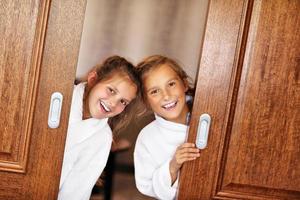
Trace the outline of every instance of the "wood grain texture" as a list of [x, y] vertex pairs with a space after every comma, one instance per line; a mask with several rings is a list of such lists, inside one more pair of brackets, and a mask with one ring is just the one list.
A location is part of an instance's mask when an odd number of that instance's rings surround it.
[[[289, 193], [298, 193], [300, 182], [300, 150], [299, 146], [300, 138], [300, 106], [299, 108], [300, 100], [299, 86], [299, 80], [297, 76], [300, 66], [297, 62], [299, 58], [300, 52], [299, 43], [300, 45], [300, 17], [298, 13], [300, 9], [300, 4], [295, 1], [264, 1], [258, 2], [257, 0], [253, 14], [253, 17], [258, 19], [257, 22], [252, 22], [250, 26], [255, 25], [250, 31], [253, 32], [248, 40], [246, 56], [244, 62], [241, 80], [237, 100], [235, 113], [228, 152], [227, 162], [225, 168], [224, 186], [232, 184], [246, 185], [248, 188], [252, 186], [257, 190], [261, 187], [261, 193], [267, 188], [272, 194], [283, 195], [289, 198]], [[269, 188], [276, 188], [273, 192]]]
[[180, 176], [180, 189], [178, 195], [178, 199], [212, 199], [211, 189], [212, 185], [216, 184], [217, 178], [217, 174], [221, 160], [219, 156], [223, 153], [218, 149], [224, 139], [220, 136], [224, 130], [223, 124], [227, 122], [225, 116], [229, 109], [227, 105], [231, 97], [229, 91], [233, 86], [234, 80], [230, 75], [237, 65], [238, 54], [236, 56], [236, 48], [238, 48], [241, 40], [240, 35], [243, 30], [240, 30], [240, 25], [243, 24], [247, 9], [247, 3], [238, 0], [236, 1], [210, 1], [206, 29], [204, 37], [203, 46], [198, 75], [195, 97], [190, 126], [188, 141], [194, 142], [196, 138], [198, 119], [202, 113], [207, 113], [211, 115], [212, 121], [207, 148], [201, 151], [200, 159], [184, 164]]
[[2, 39], [0, 43], [1, 47], [1, 51], [0, 66], [1, 64], [0, 76], [1, 80], [0, 91], [1, 102], [0, 107], [1, 112], [0, 119], [1, 138], [0, 143], [0, 170], [19, 172], [24, 173], [27, 160], [28, 148], [28, 144], [30, 139], [31, 129], [31, 124], [33, 112], [33, 103], [36, 96], [34, 88], [37, 77], [37, 73], [39, 66], [36, 61], [39, 52], [42, 47], [35, 44], [35, 32], [43, 32], [43, 25], [38, 23], [39, 2], [35, 1], [28, 1], [21, 7], [17, 6], [22, 2], [14, 1], [5, 1], [1, 3], [1, 35]]
[[[299, 146], [300, 138], [300, 83], [299, 78], [300, 64], [299, 60], [300, 50], [300, 2], [296, 0], [288, 1], [280, 0], [268, 1], [256, 0], [238, 4], [241, 9], [233, 9], [219, 1], [211, 1], [205, 37], [198, 78], [196, 97], [193, 113], [189, 141], [194, 141], [196, 135], [197, 119], [201, 113], [208, 112], [213, 118], [209, 141], [208, 148], [202, 151], [200, 159], [184, 165], [180, 178], [180, 186], [178, 199], [300, 199], [300, 150]], [[233, 20], [231, 26], [232, 30], [228, 31], [224, 20], [240, 19], [240, 23]], [[223, 63], [216, 67], [218, 59], [225, 55]], [[234, 44], [232, 49], [225, 48], [230, 44]], [[219, 30], [211, 34], [214, 28]], [[217, 43], [219, 37], [222, 42]], [[219, 15], [220, 18], [212, 18]], [[223, 53], [219, 49], [223, 47]]]
[[[32, 141], [30, 151], [32, 152], [30, 162], [27, 164], [29, 169], [28, 174], [33, 176], [33, 180], [29, 177], [26, 178], [27, 187], [23, 189], [23, 194], [26, 194], [24, 199], [56, 199], [58, 192], [60, 173], [62, 162], [68, 121], [69, 111], [73, 89], [81, 36], [83, 24], [86, 1], [78, 0], [65, 0], [66, 1], [51, 0], [50, 9], [43, 55], [40, 80], [38, 89], [39, 93], [36, 104], [36, 111], [47, 110], [39, 115], [35, 117], [33, 127], [35, 137]], [[51, 94], [59, 90], [64, 95], [60, 125], [57, 129], [50, 129], [47, 124], [49, 107]], [[44, 134], [39, 133], [44, 132]]]
[[[12, 105], [7, 104], [1, 99], [1, 107], [10, 106], [13, 112], [18, 113], [19, 104], [28, 104], [23, 118], [11, 117], [9, 112], [6, 123], [1, 123], [1, 129], [10, 128], [9, 123], [13, 120], [20, 128], [16, 130], [7, 130], [1, 140], [1, 152], [14, 152], [25, 157], [28, 162], [23, 165], [26, 169], [23, 174], [12, 170], [0, 171], [0, 199], [18, 199], [22, 200], [33, 199], [56, 199], [58, 191], [65, 139], [67, 128], [70, 105], [78, 55], [86, 2], [81, 0], [51, 1], [41, 1], [1, 2], [1, 31], [7, 33], [0, 42], [6, 49], [1, 52], [1, 80], [8, 80], [3, 74], [11, 76], [9, 81], [1, 82], [0, 92], [6, 92], [11, 100]], [[60, 126], [56, 129], [50, 129], [47, 124], [49, 107], [51, 94], [57, 90], [64, 95]], [[20, 144], [23, 140], [28, 141], [24, 146], [27, 151], [14, 144]], [[11, 15], [16, 17], [5, 21], [2, 16]], [[27, 135], [22, 132], [23, 128], [29, 131]], [[21, 27], [22, 34], [16, 35]], [[10, 46], [13, 42], [14, 40], [17, 46]], [[22, 69], [22, 63], [26, 65]], [[13, 84], [18, 84], [16, 88]]]

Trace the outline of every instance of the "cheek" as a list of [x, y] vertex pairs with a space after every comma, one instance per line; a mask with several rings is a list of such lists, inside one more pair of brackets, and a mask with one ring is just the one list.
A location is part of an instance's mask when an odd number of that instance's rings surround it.
[[115, 111], [116, 115], [117, 115], [124, 111], [125, 107], [120, 105], [118, 106], [117, 106]]
[[96, 102], [100, 99], [105, 99], [109, 98], [109, 97], [105, 91], [93, 91], [93, 93], [90, 93], [90, 99], [94, 101], [92, 102]]
[[99, 91], [98, 95], [102, 98], [109, 98], [110, 96], [109, 92], [105, 90], [101, 90], [103, 91]]
[[160, 103], [159, 98], [151, 97], [153, 98], [147, 98], [147, 102], [149, 107], [153, 110], [156, 110], [159, 106], [160, 108]]
[[176, 87], [176, 91], [175, 89], [174, 92], [175, 94], [180, 96], [185, 95], [185, 94], [187, 90], [184, 86], [182, 86], [177, 88]]
[[154, 100], [154, 98], [152, 98], [148, 96], [147, 95], [146, 100], [147, 104], [150, 106], [153, 104]]

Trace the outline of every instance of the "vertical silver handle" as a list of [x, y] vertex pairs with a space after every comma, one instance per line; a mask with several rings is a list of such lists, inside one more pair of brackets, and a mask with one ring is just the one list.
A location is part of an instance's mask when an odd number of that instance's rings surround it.
[[49, 110], [48, 121], [48, 126], [53, 129], [58, 127], [60, 122], [61, 109], [62, 107], [63, 96], [62, 94], [58, 92], [54, 92], [51, 96], [50, 106]]
[[211, 123], [211, 118], [209, 114], [205, 113], [200, 116], [198, 127], [196, 141], [196, 147], [200, 149], [202, 149], [206, 148], [208, 139], [210, 125]]

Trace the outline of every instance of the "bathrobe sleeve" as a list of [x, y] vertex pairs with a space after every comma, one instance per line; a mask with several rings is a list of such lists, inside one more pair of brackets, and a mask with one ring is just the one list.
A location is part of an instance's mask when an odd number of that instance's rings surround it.
[[[66, 169], [67, 173], [61, 186], [58, 199], [61, 200], [89, 200], [91, 193], [92, 189], [102, 172], [106, 164], [108, 157], [111, 145], [112, 139], [109, 128], [107, 131], [103, 130], [102, 131], [97, 138], [92, 138], [83, 142], [88, 142], [88, 145], [84, 145], [85, 147], [81, 149], [77, 158], [75, 161], [69, 162], [66, 159], [66, 168], [70, 167], [70, 170]], [[82, 144], [77, 144], [72, 147], [72, 152], [78, 146], [82, 146]], [[74, 159], [71, 156], [70, 160]]]
[[177, 188], [177, 180], [172, 186], [170, 173], [169, 170], [169, 166], [170, 160], [167, 160], [163, 163], [159, 165], [152, 157], [145, 144], [143, 142], [144, 137], [139, 137], [136, 143], [134, 154], [135, 176], [136, 185], [139, 191], [144, 194], [158, 199], [168, 200], [175, 199]]

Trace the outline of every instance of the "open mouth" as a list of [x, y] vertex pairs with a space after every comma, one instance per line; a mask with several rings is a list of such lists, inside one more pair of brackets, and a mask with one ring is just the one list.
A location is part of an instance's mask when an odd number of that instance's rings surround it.
[[107, 106], [106, 106], [104, 102], [100, 101], [100, 105], [102, 109], [106, 112], [110, 112], [112, 110]]
[[175, 107], [176, 106], [178, 101], [174, 101], [176, 102], [172, 102], [164, 105], [161, 107], [167, 110], [169, 110]]

